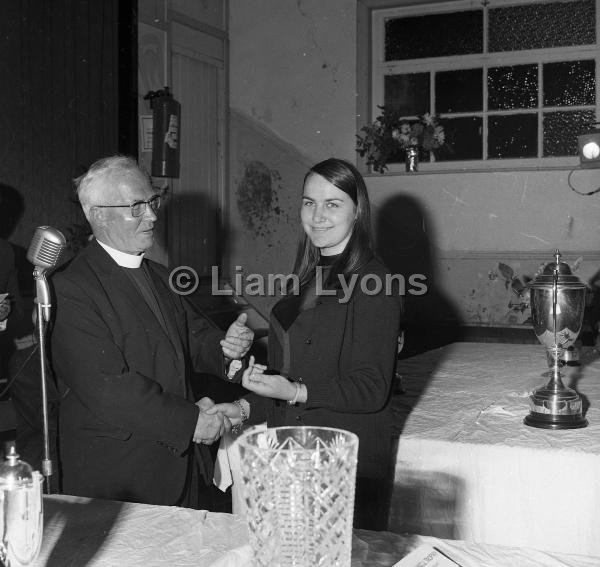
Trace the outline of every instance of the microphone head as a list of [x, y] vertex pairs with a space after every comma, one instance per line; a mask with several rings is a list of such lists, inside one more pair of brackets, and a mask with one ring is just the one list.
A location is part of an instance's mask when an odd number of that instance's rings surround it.
[[47, 226], [42, 226], [36, 228], [26, 257], [33, 265], [44, 270], [52, 269], [56, 266], [62, 252], [66, 246], [66, 240], [63, 234], [55, 228]]

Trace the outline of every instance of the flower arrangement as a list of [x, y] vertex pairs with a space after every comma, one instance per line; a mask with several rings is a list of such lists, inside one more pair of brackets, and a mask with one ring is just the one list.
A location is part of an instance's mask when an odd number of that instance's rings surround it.
[[445, 144], [445, 134], [443, 126], [439, 124], [438, 117], [427, 112], [417, 120], [410, 120], [401, 117], [398, 111], [381, 106], [382, 114], [372, 123], [362, 128], [363, 136], [357, 136], [357, 151], [361, 157], [367, 156], [367, 165], [373, 166], [374, 171], [384, 173], [387, 168], [387, 163], [393, 159], [398, 160], [402, 152], [406, 151], [410, 147], [415, 147], [424, 151], [432, 152]]

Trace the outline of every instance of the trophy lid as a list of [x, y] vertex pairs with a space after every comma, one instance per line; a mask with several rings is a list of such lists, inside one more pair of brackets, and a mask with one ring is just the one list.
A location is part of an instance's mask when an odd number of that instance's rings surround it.
[[16, 489], [22, 486], [31, 484], [33, 480], [33, 469], [28, 463], [21, 461], [15, 447], [14, 443], [10, 443], [6, 455], [5, 460], [0, 465], [0, 490], [11, 490]]
[[561, 255], [558, 248], [555, 253], [555, 261], [547, 263], [541, 274], [537, 276], [531, 285], [532, 288], [552, 287], [556, 281], [557, 285], [564, 287], [575, 288], [586, 288], [585, 284], [576, 276], [572, 272], [570, 267], [567, 263], [560, 261]]

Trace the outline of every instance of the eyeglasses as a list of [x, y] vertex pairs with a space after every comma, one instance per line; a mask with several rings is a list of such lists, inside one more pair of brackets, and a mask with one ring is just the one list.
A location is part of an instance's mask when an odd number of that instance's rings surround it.
[[136, 201], [130, 204], [118, 205], [94, 205], [92, 206], [103, 208], [120, 208], [129, 207], [131, 212], [131, 217], [139, 217], [144, 214], [148, 206], [155, 214], [160, 208], [162, 199], [162, 195], [160, 194], [144, 201]]

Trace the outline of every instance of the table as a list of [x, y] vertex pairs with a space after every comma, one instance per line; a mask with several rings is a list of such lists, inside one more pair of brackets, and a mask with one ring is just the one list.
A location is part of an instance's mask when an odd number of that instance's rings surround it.
[[416, 533], [481, 543], [533, 548], [553, 552], [600, 556], [600, 354], [593, 348], [582, 353], [581, 367], [567, 367], [565, 384], [574, 383], [584, 397], [589, 425], [586, 429], [553, 431], [524, 426], [523, 419], [529, 411], [528, 396], [532, 390], [548, 380], [541, 376], [548, 368], [542, 345], [478, 343], [456, 343], [401, 361], [398, 368], [406, 394], [393, 397], [398, 441], [389, 527], [391, 531]]
[[[44, 496], [45, 529], [42, 550], [34, 567], [167, 567], [250, 567], [251, 559], [245, 524], [239, 516], [178, 508], [97, 500], [67, 496]], [[523, 549], [513, 549], [417, 536], [403, 536], [387, 532], [374, 532], [355, 530], [353, 540], [352, 567], [390, 567], [411, 550], [424, 543], [433, 545], [464, 567], [591, 567], [600, 565], [600, 558], [562, 555]]]

